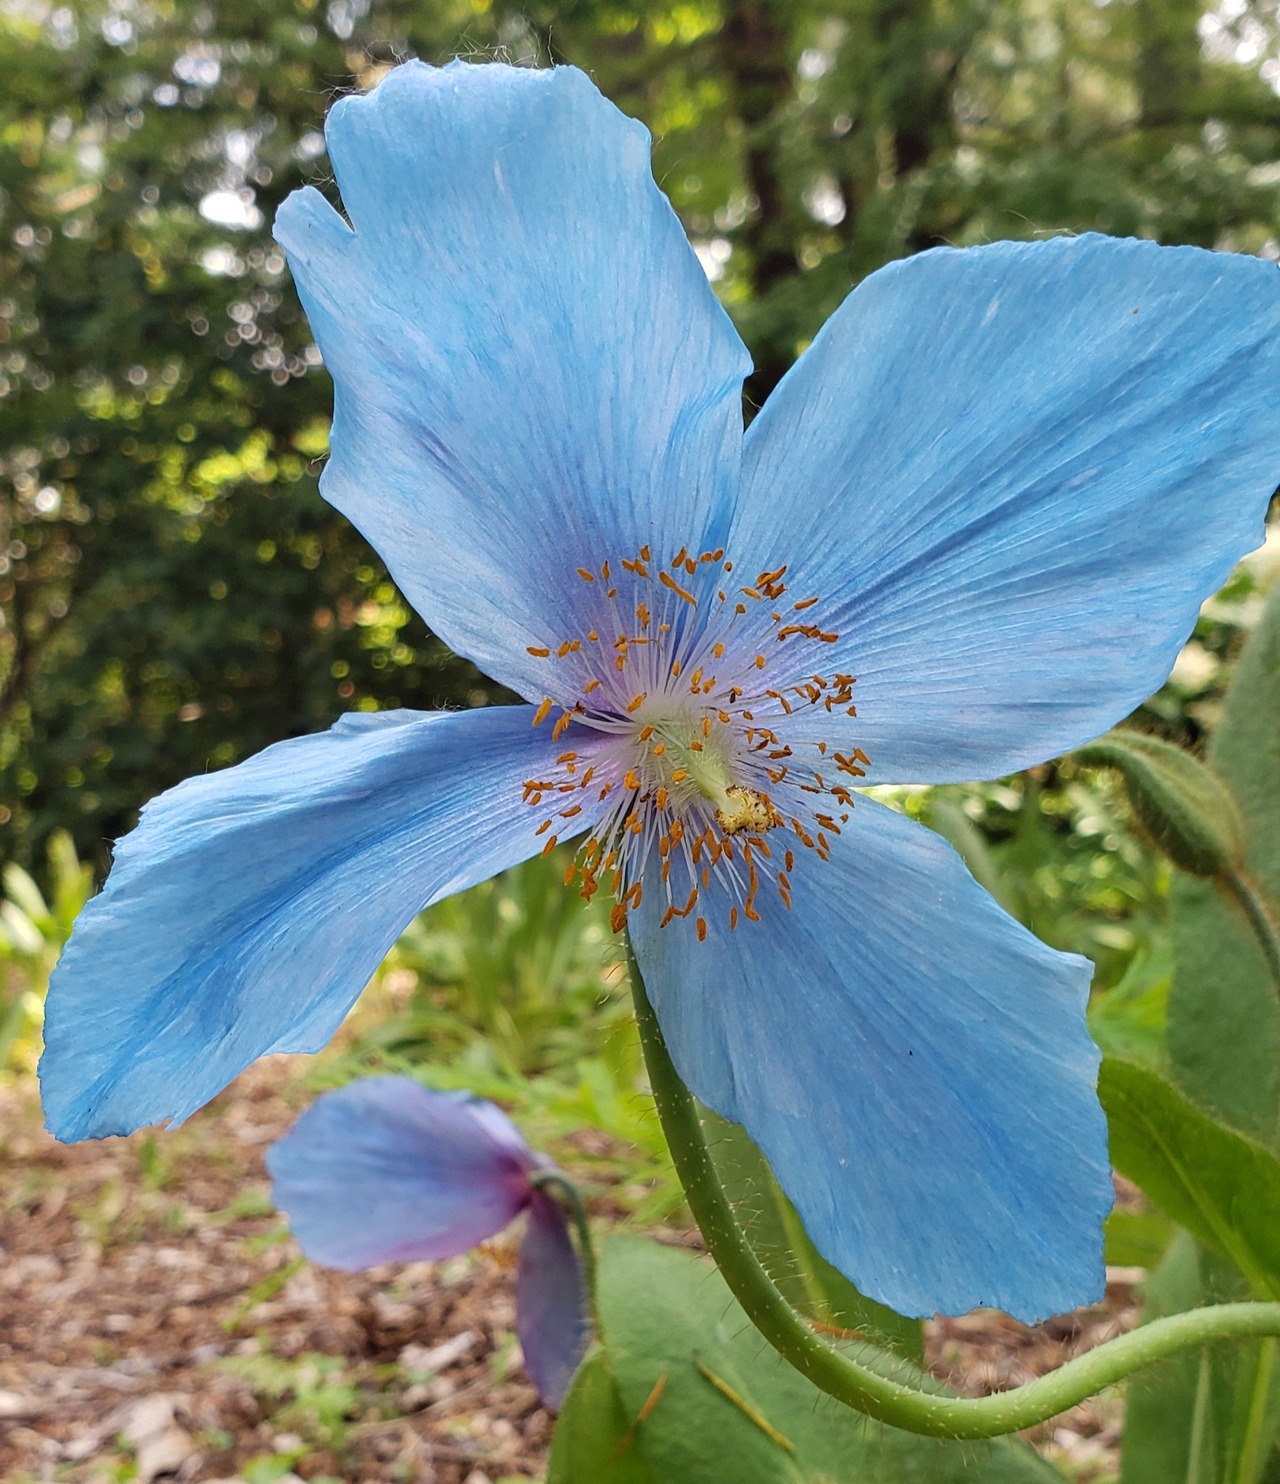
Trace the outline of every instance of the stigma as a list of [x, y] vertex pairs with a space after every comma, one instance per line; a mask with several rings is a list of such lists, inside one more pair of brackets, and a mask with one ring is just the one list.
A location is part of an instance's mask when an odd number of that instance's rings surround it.
[[633, 556], [575, 569], [589, 589], [589, 627], [527, 652], [547, 662], [546, 692], [532, 719], [560, 741], [572, 726], [576, 745], [559, 754], [549, 776], [524, 781], [524, 800], [543, 816], [536, 830], [548, 855], [586, 809], [600, 817], [565, 874], [588, 900], [605, 884], [614, 897], [613, 928], [619, 931], [649, 893], [659, 893], [662, 925], [692, 917], [700, 941], [708, 935], [707, 913], [724, 913], [730, 928], [761, 920], [762, 904], [791, 907], [791, 874], [798, 849], [826, 860], [855, 803], [851, 787], [866, 776], [869, 760], [859, 747], [842, 752], [797, 726], [797, 718], [815, 709], [835, 719], [856, 716], [852, 675], [830, 670], [821, 662], [840, 635], [819, 623], [821, 596], [790, 594], [786, 566], [758, 572], [745, 584], [722, 548], [694, 555], [686, 548], [659, 564], [646, 544]]

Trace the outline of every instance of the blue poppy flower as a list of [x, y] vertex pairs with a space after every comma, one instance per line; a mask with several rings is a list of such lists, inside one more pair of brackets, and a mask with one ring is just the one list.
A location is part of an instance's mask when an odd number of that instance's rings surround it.
[[458, 714], [362, 714], [171, 790], [148, 806], [70, 942], [50, 994], [43, 1078], [50, 1128], [71, 1139], [188, 1115], [263, 1052], [321, 1048], [406, 922], [428, 904], [572, 836], [586, 836], [575, 872], [581, 891], [613, 886], [676, 1066], [700, 1100], [746, 1127], [769, 1159], [821, 1251], [869, 1294], [910, 1315], [993, 1304], [1030, 1319], [1097, 1297], [1103, 1285], [1100, 1225], [1111, 1200], [1104, 1121], [1095, 1097], [1096, 1052], [1083, 1025], [1091, 966], [1042, 945], [998, 908], [939, 837], [855, 790], [859, 784], [965, 781], [1021, 769], [1097, 735], [1159, 685], [1207, 596], [1259, 537], [1280, 461], [1280, 274], [1259, 259], [1092, 236], [930, 251], [880, 270], [852, 291], [743, 435], [740, 388], [750, 362], [649, 171], [649, 137], [575, 70], [408, 64], [330, 112], [326, 134], [346, 217], [310, 188], [286, 201], [276, 227], [336, 388], [332, 446], [321, 489], [376, 544], [405, 594], [437, 633], [528, 703]]
[[517, 1330], [530, 1380], [547, 1406], [559, 1409], [588, 1340], [587, 1297], [582, 1268], [558, 1206], [531, 1176], [553, 1167], [530, 1150], [517, 1130], [497, 1106], [462, 1094], [431, 1090], [404, 1076], [367, 1077], [321, 1096], [267, 1155], [274, 1197], [308, 1258], [351, 1272], [376, 1265], [456, 1256], [497, 1234], [523, 1211], [527, 1213], [516, 1279]]

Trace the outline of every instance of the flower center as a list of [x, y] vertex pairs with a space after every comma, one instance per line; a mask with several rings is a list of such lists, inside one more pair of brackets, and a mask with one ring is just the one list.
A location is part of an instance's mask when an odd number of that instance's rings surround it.
[[619, 930], [648, 890], [659, 890], [666, 904], [662, 924], [695, 914], [698, 938], [708, 933], [703, 911], [718, 898], [728, 909], [729, 925], [761, 919], [755, 903], [764, 884], [789, 908], [795, 847], [810, 849], [824, 860], [855, 802], [846, 781], [864, 778], [869, 759], [858, 747], [843, 755], [801, 722], [816, 707], [834, 720], [856, 716], [851, 675], [828, 671], [819, 661], [840, 636], [812, 620], [817, 596], [789, 599], [785, 567], [761, 572], [750, 585], [737, 585], [723, 550], [677, 554], [667, 566], [655, 566], [647, 545], [634, 558], [576, 571], [591, 591], [591, 627], [555, 646], [528, 648], [551, 665], [546, 696], [534, 714], [535, 727], [560, 710], [551, 727], [557, 741], [574, 725], [583, 748], [560, 753], [553, 777], [525, 780], [525, 801], [546, 813], [538, 828], [548, 854], [588, 802], [609, 805], [566, 875], [590, 899], [606, 878], [616, 898], [612, 925]]

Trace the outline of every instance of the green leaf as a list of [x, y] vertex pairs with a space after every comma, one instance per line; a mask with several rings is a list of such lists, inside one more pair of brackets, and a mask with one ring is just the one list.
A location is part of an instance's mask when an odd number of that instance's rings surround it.
[[578, 1369], [557, 1423], [550, 1456], [547, 1484], [642, 1484], [656, 1484], [636, 1442], [636, 1425], [625, 1409], [604, 1350], [594, 1346]]
[[1107, 1218], [1104, 1228], [1105, 1259], [1108, 1265], [1139, 1267], [1151, 1272], [1160, 1263], [1178, 1229], [1165, 1215], [1153, 1209], [1137, 1212], [1115, 1209]]
[[[1179, 878], [1170, 892], [1176, 965], [1169, 1005], [1168, 1046], [1174, 1077], [1197, 1101], [1215, 1109], [1236, 1126], [1271, 1145], [1280, 1144], [1280, 1009], [1262, 952], [1239, 911], [1223, 900], [1208, 882]], [[1280, 898], [1280, 656], [1280, 584], [1241, 655], [1219, 725], [1209, 749], [1209, 760], [1236, 798], [1247, 834], [1245, 866], [1257, 886], [1274, 901]]]
[[[599, 1304], [604, 1341], [625, 1410], [636, 1421], [636, 1436], [656, 1480], [693, 1484], [912, 1484], [1046, 1484], [1062, 1477], [1020, 1443], [958, 1444], [923, 1438], [875, 1423], [825, 1396], [776, 1355], [753, 1328], [712, 1265], [690, 1254], [633, 1238], [615, 1237], [604, 1246], [599, 1273]], [[907, 1360], [861, 1346], [858, 1358], [888, 1367], [902, 1380], [915, 1384], [920, 1374]]]
[[31, 876], [16, 863], [10, 862], [4, 866], [2, 876], [4, 893], [42, 933], [51, 923], [49, 910], [39, 889]]
[[1088, 1026], [1090, 1034], [1105, 1054], [1157, 1066], [1164, 1058], [1168, 995], [1172, 976], [1172, 955], [1168, 950], [1143, 947], [1136, 952], [1119, 983], [1092, 996], [1088, 1008]]
[[1122, 1173], [1139, 1183], [1156, 1204], [1204, 1243], [1233, 1262], [1260, 1296], [1280, 1297], [1280, 1160], [1267, 1148], [1219, 1122], [1148, 1067], [1109, 1058], [1102, 1063], [1098, 1092], [1110, 1124], [1112, 1162]]
[[773, 1175], [766, 1160], [744, 1129], [703, 1107], [702, 1115], [708, 1146], [721, 1179], [756, 1255], [794, 1308], [831, 1330], [856, 1331], [858, 1335], [921, 1364], [923, 1360], [923, 1330], [919, 1320], [909, 1319], [868, 1298], [820, 1254], [809, 1237], [797, 1212]]

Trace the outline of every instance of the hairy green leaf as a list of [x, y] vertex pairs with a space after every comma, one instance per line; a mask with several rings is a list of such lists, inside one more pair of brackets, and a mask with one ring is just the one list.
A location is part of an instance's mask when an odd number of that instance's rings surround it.
[[1120, 1171], [1141, 1185], [1155, 1203], [1208, 1246], [1232, 1261], [1260, 1296], [1280, 1297], [1280, 1161], [1268, 1148], [1216, 1120], [1155, 1071], [1138, 1064], [1108, 1058], [1102, 1065], [1098, 1090], [1110, 1124], [1112, 1161]]
[[[1224, 901], [1210, 883], [1182, 878], [1170, 893], [1177, 963], [1169, 1006], [1168, 1047], [1175, 1078], [1197, 1100], [1215, 1109], [1240, 1128], [1271, 1145], [1280, 1144], [1280, 1008], [1262, 951], [1239, 910]], [[1219, 726], [1209, 750], [1210, 761], [1237, 800], [1247, 834], [1245, 865], [1256, 886], [1273, 900], [1280, 896], [1280, 649], [1280, 591], [1277, 587], [1259, 624], [1242, 652]]]
[[[656, 1479], [687, 1484], [944, 1484], [1046, 1484], [1062, 1478], [1021, 1443], [960, 1444], [919, 1437], [873, 1422], [828, 1398], [775, 1354], [749, 1322], [714, 1268], [702, 1258], [651, 1242], [616, 1236], [603, 1249], [599, 1275], [599, 1298], [604, 1341], [625, 1410], [635, 1421], [635, 1435]], [[888, 1368], [904, 1382], [918, 1383], [920, 1373], [905, 1359], [862, 1345], [857, 1352], [862, 1362]]]
[[603, 1349], [593, 1348], [577, 1372], [558, 1420], [550, 1456], [547, 1484], [657, 1484], [636, 1443], [634, 1420], [627, 1415]]

